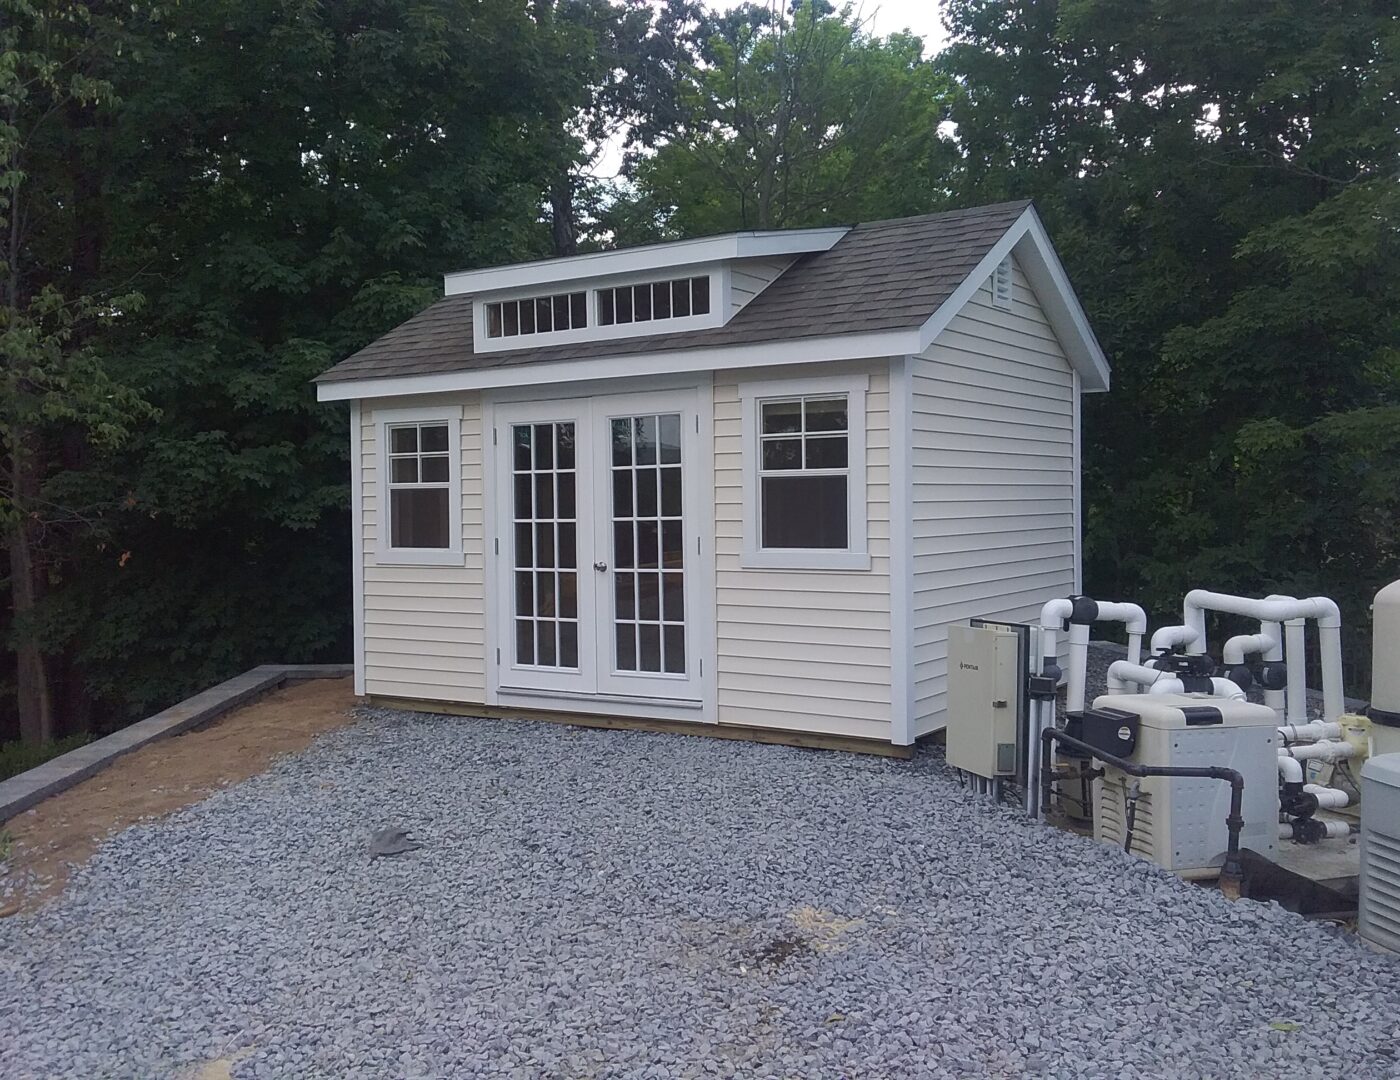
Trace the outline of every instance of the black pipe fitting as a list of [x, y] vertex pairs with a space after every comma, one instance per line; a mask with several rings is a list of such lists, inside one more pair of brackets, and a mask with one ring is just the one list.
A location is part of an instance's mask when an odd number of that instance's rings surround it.
[[1327, 827], [1323, 821], [1310, 817], [1296, 818], [1292, 823], [1293, 840], [1302, 844], [1309, 844], [1318, 842], [1327, 838]]
[[1266, 662], [1260, 668], [1258, 676], [1258, 683], [1263, 690], [1280, 690], [1286, 688], [1287, 678], [1287, 672], [1286, 665], [1280, 661]]
[[1090, 597], [1082, 595], [1068, 597], [1072, 605], [1072, 611], [1068, 619], [1069, 623], [1074, 624], [1089, 625], [1097, 621], [1099, 613], [1098, 603]]
[[1247, 665], [1241, 664], [1229, 668], [1226, 673], [1227, 678], [1245, 691], [1249, 690], [1254, 680], [1253, 673]]
[[1240, 897], [1243, 883], [1243, 867], [1240, 851], [1240, 837], [1244, 824], [1242, 813], [1244, 782], [1242, 775], [1236, 770], [1224, 767], [1149, 766], [1137, 764], [1114, 756], [1069, 735], [1062, 729], [1052, 727], [1042, 731], [1041, 776], [1041, 794], [1042, 814], [1048, 814], [1052, 806], [1053, 784], [1053, 742], [1078, 750], [1116, 769], [1135, 777], [1166, 776], [1219, 779], [1231, 785], [1230, 809], [1226, 821], [1228, 838], [1226, 855], [1221, 871], [1221, 890], [1231, 899]]

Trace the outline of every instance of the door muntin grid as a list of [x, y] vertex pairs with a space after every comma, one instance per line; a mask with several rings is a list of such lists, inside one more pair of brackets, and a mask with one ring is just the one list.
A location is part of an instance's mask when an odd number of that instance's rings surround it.
[[576, 425], [572, 422], [513, 424], [511, 436], [514, 549], [514, 642], [516, 666], [575, 671], [579, 670], [578, 547]]
[[612, 501], [612, 540], [614, 623], [614, 668], [616, 672], [682, 676], [687, 673], [685, 619], [681, 414], [675, 412], [613, 418], [609, 422]]

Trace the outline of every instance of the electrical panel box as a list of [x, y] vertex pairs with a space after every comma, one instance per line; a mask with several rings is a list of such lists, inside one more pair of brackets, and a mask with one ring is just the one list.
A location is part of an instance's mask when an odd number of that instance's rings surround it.
[[[1138, 717], [1136, 741], [1128, 760], [1140, 765], [1232, 768], [1241, 773], [1244, 781], [1242, 846], [1268, 857], [1277, 846], [1279, 805], [1277, 775], [1278, 717], [1272, 708], [1259, 704], [1195, 694], [1129, 694], [1101, 696], [1094, 701], [1094, 710], [1117, 710]], [[1228, 784], [1217, 779], [1162, 776], [1137, 779], [1105, 764], [1103, 777], [1095, 782], [1095, 838], [1122, 847], [1125, 841], [1128, 795], [1136, 780], [1139, 790], [1129, 850], [1185, 877], [1208, 877], [1217, 872], [1225, 857], [1231, 790]]]
[[1027, 667], [1025, 630], [1012, 625], [986, 623], [979, 625], [950, 625], [948, 644], [948, 705], [946, 735], [946, 759], [949, 765], [980, 777], [993, 778], [1015, 777], [1019, 771], [1021, 751], [1018, 745], [1021, 733]]

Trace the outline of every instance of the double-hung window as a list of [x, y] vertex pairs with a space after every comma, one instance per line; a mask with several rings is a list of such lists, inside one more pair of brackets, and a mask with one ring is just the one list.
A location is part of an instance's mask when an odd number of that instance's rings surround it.
[[460, 415], [449, 411], [395, 410], [377, 413], [381, 447], [380, 522], [377, 557], [382, 562], [453, 564], [462, 561], [460, 457]]
[[745, 521], [744, 526], [744, 562], [745, 566], [803, 569], [868, 569], [865, 504], [865, 378], [836, 378], [748, 384], [741, 390], [744, 436]]

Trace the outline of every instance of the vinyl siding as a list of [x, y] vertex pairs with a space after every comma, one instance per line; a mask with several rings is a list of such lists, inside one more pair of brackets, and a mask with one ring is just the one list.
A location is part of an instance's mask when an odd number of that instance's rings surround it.
[[[484, 703], [486, 682], [485, 647], [482, 411], [479, 394], [453, 394], [419, 398], [399, 398], [362, 402], [359, 473], [362, 510], [364, 625], [364, 676], [366, 693], [468, 703]], [[375, 553], [382, 517], [382, 496], [379, 490], [379, 429], [375, 406], [390, 410], [437, 406], [461, 409], [460, 458], [464, 564], [460, 566], [380, 565]]]
[[731, 299], [730, 317], [737, 313], [779, 276], [792, 262], [792, 258], [783, 258], [734, 260], [729, 264]]
[[[717, 372], [714, 389], [716, 566], [717, 697], [719, 722], [882, 739], [890, 739], [891, 650], [889, 530], [889, 375], [886, 361], [853, 364], [809, 365], [750, 373]], [[756, 569], [741, 567], [743, 532], [743, 476], [740, 380], [769, 381], [786, 377], [800, 378], [840, 373], [866, 372], [870, 378], [866, 401], [867, 447], [866, 469], [870, 570], [860, 572]]]
[[912, 597], [911, 607], [915, 734], [923, 734], [944, 727], [947, 665], [947, 625], [976, 616], [1034, 623], [1045, 600], [1074, 592], [1077, 574], [1075, 385], [1071, 367], [1018, 265], [1013, 269], [1013, 300], [1010, 309], [993, 306], [989, 284], [983, 287], [922, 355], [910, 361], [911, 446], [910, 450]]

